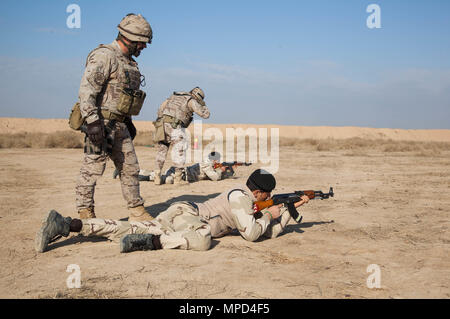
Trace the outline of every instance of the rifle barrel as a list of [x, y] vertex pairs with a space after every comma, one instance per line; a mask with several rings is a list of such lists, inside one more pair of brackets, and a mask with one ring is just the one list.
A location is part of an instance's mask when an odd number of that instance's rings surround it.
[[310, 199], [314, 199], [318, 198], [323, 199], [327, 199], [330, 197], [334, 197], [333, 187], [330, 187], [329, 193], [324, 193], [321, 191], [308, 190], [302, 191], [296, 191], [293, 193], [277, 194], [273, 195], [271, 199], [264, 201], [259, 201], [254, 203], [255, 211], [256, 213], [263, 209], [271, 206], [289, 202], [294, 204], [300, 201], [302, 196], [306, 195]]

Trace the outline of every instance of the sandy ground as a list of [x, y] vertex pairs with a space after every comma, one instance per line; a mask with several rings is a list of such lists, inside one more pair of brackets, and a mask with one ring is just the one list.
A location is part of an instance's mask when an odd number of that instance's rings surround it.
[[[74, 235], [55, 242], [50, 251], [39, 255], [34, 251], [33, 242], [43, 216], [52, 208], [67, 216], [76, 217], [74, 189], [82, 158], [82, 149], [0, 149], [0, 202], [2, 209], [0, 215], [0, 298], [297, 298], [450, 298], [450, 152], [444, 152], [434, 157], [417, 156], [411, 153], [383, 153], [353, 154], [346, 152], [311, 152], [285, 147], [281, 151], [276, 193], [305, 189], [328, 190], [329, 186], [334, 186], [335, 198], [311, 201], [302, 208], [303, 220], [301, 224], [290, 223], [284, 233], [276, 239], [247, 242], [237, 234], [214, 240], [211, 250], [205, 252], [165, 250], [120, 254], [118, 245], [100, 238], [85, 238]], [[242, 183], [258, 165], [239, 169], [237, 179], [217, 182], [203, 181], [180, 187], [169, 185], [157, 186], [148, 182], [141, 182], [141, 194], [146, 200], [146, 209], [155, 216], [171, 202], [181, 199], [205, 200], [236, 184]], [[118, 180], [112, 180], [113, 164], [109, 162], [96, 190], [97, 217], [120, 219], [128, 216]], [[66, 270], [69, 264], [78, 264], [81, 271], [81, 288], [69, 289], [65, 283], [70, 274]], [[153, 169], [155, 148], [137, 147], [141, 168]], [[377, 264], [381, 271], [381, 288], [367, 288], [367, 266]]]

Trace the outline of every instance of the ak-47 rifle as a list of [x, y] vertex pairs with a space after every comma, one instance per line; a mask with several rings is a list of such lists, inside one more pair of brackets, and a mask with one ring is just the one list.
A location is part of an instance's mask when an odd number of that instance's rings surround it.
[[263, 215], [260, 211], [268, 207], [275, 205], [284, 204], [286, 205], [291, 216], [297, 223], [300, 223], [303, 217], [297, 212], [296, 208], [297, 208], [296, 204], [301, 201], [301, 197], [305, 195], [309, 197], [309, 199], [315, 199], [319, 198], [323, 200], [334, 196], [333, 188], [331, 186], [328, 193], [324, 193], [321, 191], [308, 190], [302, 191], [295, 191], [294, 193], [290, 193], [273, 195], [270, 200], [263, 201], [259, 201], [254, 203], [254, 210], [255, 218], [259, 218]]
[[214, 169], [216, 169], [220, 167], [226, 167], [226, 169], [232, 169], [233, 166], [249, 166], [253, 164], [251, 163], [243, 162], [239, 162], [235, 161], [233, 162], [229, 162], [215, 163], [214, 165]]
[[224, 172], [225, 176], [226, 176], [230, 177], [234, 175], [234, 171], [233, 166], [249, 166], [253, 164], [251, 163], [233, 161], [235, 162], [229, 162], [215, 163], [214, 165], [214, 169], [225, 167], [225, 171]]

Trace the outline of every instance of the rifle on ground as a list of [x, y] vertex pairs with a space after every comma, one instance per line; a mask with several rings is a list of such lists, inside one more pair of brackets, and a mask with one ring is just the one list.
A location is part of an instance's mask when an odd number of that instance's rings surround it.
[[297, 209], [296, 203], [301, 202], [301, 196], [305, 195], [309, 197], [309, 199], [315, 199], [320, 198], [321, 200], [326, 199], [330, 197], [334, 197], [333, 187], [330, 187], [329, 193], [324, 193], [321, 191], [308, 190], [302, 191], [295, 191], [294, 193], [290, 193], [273, 195], [270, 200], [263, 201], [259, 201], [254, 203], [254, 215], [256, 219], [262, 217], [261, 209], [262, 210], [269, 207], [275, 205], [284, 204], [286, 205], [291, 216], [297, 223], [300, 223], [303, 217], [297, 212], [296, 207]]

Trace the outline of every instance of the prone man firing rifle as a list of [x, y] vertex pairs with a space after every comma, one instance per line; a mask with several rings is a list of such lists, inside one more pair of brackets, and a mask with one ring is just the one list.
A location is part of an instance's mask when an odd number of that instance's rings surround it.
[[280, 194], [274, 195], [271, 199], [263, 201], [258, 201], [254, 203], [254, 213], [255, 218], [260, 218], [262, 215], [261, 210], [270, 206], [283, 204], [287, 206], [289, 213], [294, 220], [298, 223], [300, 223], [303, 217], [300, 215], [296, 209], [304, 203], [311, 199], [315, 199], [320, 198], [321, 200], [326, 199], [330, 197], [334, 197], [333, 187], [330, 187], [329, 193], [324, 193], [321, 191], [308, 190], [302, 191], [296, 191], [293, 193]]

